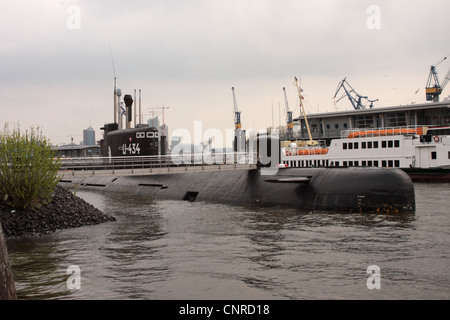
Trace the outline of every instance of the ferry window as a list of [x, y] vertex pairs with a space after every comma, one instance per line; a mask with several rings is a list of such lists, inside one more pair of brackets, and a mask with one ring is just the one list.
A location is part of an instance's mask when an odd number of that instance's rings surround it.
[[362, 146], [361, 144], [362, 149], [366, 149], [366, 142], [362, 142]]
[[387, 161], [386, 160], [382, 160], [382, 167], [387, 167]]
[[154, 133], [152, 132], [147, 132], [147, 138], [153, 138], [154, 137]]
[[359, 144], [360, 143], [356, 142], [354, 144], [354, 149], [358, 149], [359, 148]]
[[393, 147], [393, 142], [394, 141], [390, 140], [388, 142], [388, 147], [391, 148]]
[[155, 138], [158, 138], [159, 137], [159, 133], [157, 132], [155, 132]]
[[406, 117], [404, 112], [399, 112], [397, 113], [390, 113], [384, 116], [384, 120], [385, 126], [389, 127], [406, 126]]
[[367, 166], [367, 162], [366, 161], [362, 161], [362, 165], [363, 167]]
[[448, 159], [450, 159], [450, 150], [448, 153]]
[[395, 162], [395, 167], [400, 167], [400, 161], [398, 160], [393, 161]]
[[347, 143], [343, 143], [343, 149], [346, 150], [347, 148]]
[[386, 145], [386, 141], [383, 140], [382, 143], [382, 148], [386, 148], [387, 143]]
[[365, 115], [367, 116], [361, 115], [363, 116], [355, 116], [354, 119], [354, 123], [356, 128], [373, 128], [374, 126], [374, 119], [372, 115]]
[[388, 167], [393, 167], [393, 162], [394, 161], [390, 160], [388, 162]]
[[359, 162], [357, 161], [355, 161], [354, 164], [354, 166], [359, 166]]
[[435, 159], [433, 160], [437, 159], [437, 153], [435, 152], [431, 152], [431, 159]]
[[327, 131], [328, 130], [331, 128], [329, 124], [327, 124], [326, 127]]
[[348, 127], [347, 123], [344, 123], [343, 126], [344, 129], [347, 129]]
[[394, 143], [394, 147], [396, 148], [400, 147], [400, 141], [399, 140], [395, 140]]
[[347, 166], [347, 161], [343, 161], [343, 166]]
[[372, 141], [369, 141], [367, 144], [369, 149], [373, 148], [372, 147]]
[[378, 145], [378, 141], [374, 141], [373, 144], [373, 148], [378, 148], [379, 146]]
[[378, 161], [374, 161], [374, 166], [377, 167], [379, 166], [379, 162]]
[[339, 129], [339, 124], [337, 122], [335, 125], [335, 129]]
[[368, 165], [370, 168], [373, 164], [372, 161], [368, 161]]
[[348, 143], [348, 149], [353, 149], [353, 143]]

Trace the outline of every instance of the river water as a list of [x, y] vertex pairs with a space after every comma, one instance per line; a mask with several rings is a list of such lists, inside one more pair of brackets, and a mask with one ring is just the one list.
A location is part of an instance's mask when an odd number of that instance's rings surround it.
[[[415, 184], [417, 211], [413, 214], [363, 214], [271, 208], [252, 208], [186, 201], [153, 201], [143, 197], [80, 191], [76, 194], [103, 211], [113, 214], [117, 218], [117, 222], [60, 231], [44, 236], [8, 240], [8, 247], [19, 299], [26, 299], [239, 299], [290, 299], [450, 299], [450, 212], [450, 184]], [[368, 266], [378, 266], [378, 274], [367, 273]]]

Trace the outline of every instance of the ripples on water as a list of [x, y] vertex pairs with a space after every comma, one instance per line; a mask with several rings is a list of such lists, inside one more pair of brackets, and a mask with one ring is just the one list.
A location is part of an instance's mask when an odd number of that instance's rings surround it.
[[[450, 197], [449, 184], [416, 184], [417, 213], [388, 215], [301, 211], [292, 209], [268, 208], [248, 208], [206, 203], [178, 201], [152, 201], [146, 198], [81, 191], [76, 194], [104, 211], [111, 213], [117, 218], [117, 222], [60, 231], [46, 236], [7, 240], [19, 298], [24, 299], [446, 299], [450, 298], [449, 243], [449, 223], [448, 206]], [[381, 270], [381, 290], [369, 290], [366, 285], [367, 269], [371, 265], [378, 265]], [[68, 277], [66, 270], [69, 265], [78, 265], [81, 271], [81, 289], [69, 290], [66, 284]]]

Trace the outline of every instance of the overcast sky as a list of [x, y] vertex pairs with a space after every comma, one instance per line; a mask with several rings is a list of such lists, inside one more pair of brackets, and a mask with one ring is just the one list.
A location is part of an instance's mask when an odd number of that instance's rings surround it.
[[[153, 107], [161, 119], [161, 106], [167, 106], [164, 116], [171, 133], [176, 129], [183, 128], [193, 132], [194, 121], [202, 121], [203, 131], [213, 128], [223, 131], [234, 128], [232, 88], [234, 86], [244, 129], [263, 128], [284, 122], [285, 103], [282, 88], [286, 87], [290, 108], [299, 116], [298, 100], [294, 84], [294, 75], [301, 79], [307, 111], [311, 113], [352, 109], [347, 98], [334, 103], [333, 99], [338, 83], [345, 77], [357, 92], [379, 101], [373, 105], [378, 108], [394, 105], [425, 102], [424, 90], [430, 66], [450, 54], [450, 2], [446, 0], [413, 1], [347, 0], [332, 1], [274, 0], [79, 0], [1, 0], [0, 21], [0, 94], [2, 98], [0, 124], [19, 122], [22, 129], [38, 125], [54, 144], [68, 143], [72, 135], [76, 143], [82, 140], [82, 130], [92, 125], [98, 141], [101, 137], [100, 126], [113, 121], [113, 97], [114, 73], [123, 94], [134, 94], [134, 89], [141, 89], [144, 118], [148, 119]], [[436, 68], [442, 79], [450, 67], [450, 58]], [[450, 89], [446, 88], [442, 96], [450, 96]]]

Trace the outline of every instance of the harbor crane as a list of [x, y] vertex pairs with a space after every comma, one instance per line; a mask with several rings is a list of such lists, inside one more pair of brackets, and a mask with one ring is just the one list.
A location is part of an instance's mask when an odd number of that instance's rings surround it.
[[306, 114], [303, 104], [303, 99], [304, 99], [301, 93], [302, 90], [301, 89], [298, 84], [298, 80], [297, 77], [294, 77], [295, 83], [297, 89], [300, 102], [300, 105], [301, 111], [304, 117], [308, 133], [309, 139], [306, 143], [309, 146], [314, 146], [318, 145], [318, 142], [313, 140], [312, 137], [309, 125]]
[[450, 79], [450, 68], [448, 71], [444, 79], [440, 85], [440, 83], [437, 74], [436, 67], [445, 60], [447, 59], [447, 56], [430, 66], [430, 71], [425, 89], [426, 93], [426, 101], [439, 102], [439, 97], [442, 92], [448, 83]]
[[238, 110], [237, 102], [235, 94], [234, 87], [232, 87], [233, 98], [234, 106], [234, 111], [235, 117], [234, 115], [235, 130], [240, 130], [241, 128], [241, 121], [240, 116], [241, 112], [239, 111]]
[[284, 95], [285, 99], [286, 111], [286, 116], [287, 130], [286, 135], [287, 133], [287, 138], [288, 140], [292, 140], [294, 139], [293, 122], [293, 113], [294, 112], [290, 111], [288, 101], [285, 87], [283, 87]]
[[366, 109], [365, 105], [362, 101], [363, 99], [370, 103], [370, 108], [373, 108], [373, 102], [375, 102], [379, 100], [377, 99], [373, 100], [369, 100], [367, 96], [363, 96], [357, 93], [344, 77], [344, 79], [343, 80], [339, 82], [336, 92], [333, 98], [334, 99], [335, 99], [340, 90], [343, 88], [344, 92], [341, 97], [336, 100], [336, 102], [340, 101], [343, 97], [347, 96], [350, 101], [355, 110], [362, 109]]
[[233, 100], [234, 106], [234, 113], [235, 133], [233, 146], [233, 150], [238, 153], [240, 153], [241, 154], [236, 154], [236, 158], [235, 160], [240, 163], [245, 161], [245, 157], [243, 153], [246, 151], [246, 134], [245, 130], [242, 130], [241, 120], [240, 116], [241, 112], [238, 109], [236, 97], [234, 89], [234, 87], [232, 87]]

